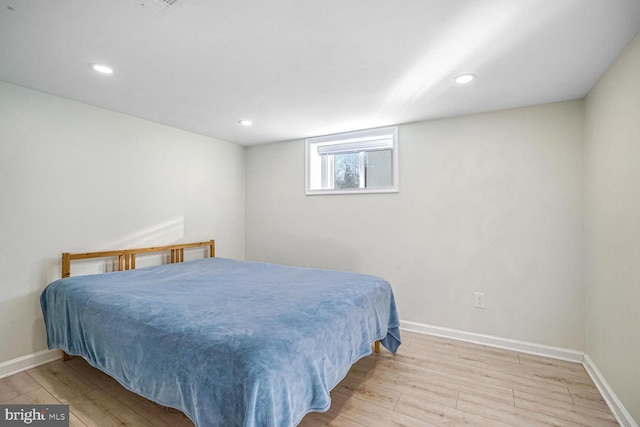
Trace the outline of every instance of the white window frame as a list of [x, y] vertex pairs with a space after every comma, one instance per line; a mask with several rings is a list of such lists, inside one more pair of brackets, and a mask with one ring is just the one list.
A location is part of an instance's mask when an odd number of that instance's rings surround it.
[[[394, 126], [310, 138], [306, 139], [305, 159], [305, 183], [306, 195], [350, 194], [395, 193], [399, 192], [398, 147], [398, 128]], [[364, 152], [383, 148], [391, 149], [392, 185], [381, 187], [364, 187], [364, 173], [360, 173], [360, 188], [325, 188], [330, 186], [327, 180], [334, 178], [333, 161], [333, 153], [360, 153], [360, 170], [364, 170]], [[311, 188], [312, 183], [319, 180], [323, 189]], [[326, 153], [321, 155], [322, 150]]]

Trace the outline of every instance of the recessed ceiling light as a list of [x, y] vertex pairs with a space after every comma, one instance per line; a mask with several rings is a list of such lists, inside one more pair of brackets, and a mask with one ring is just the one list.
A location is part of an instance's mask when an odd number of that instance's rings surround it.
[[244, 120], [240, 120], [239, 123], [240, 124], [243, 126], [252, 126], [253, 122], [250, 120], [242, 119]]
[[465, 84], [469, 83], [475, 79], [476, 75], [468, 73], [466, 74], [462, 74], [455, 77], [454, 81], [458, 84]]
[[111, 67], [101, 64], [91, 64], [91, 68], [95, 71], [104, 74], [113, 74], [113, 70]]

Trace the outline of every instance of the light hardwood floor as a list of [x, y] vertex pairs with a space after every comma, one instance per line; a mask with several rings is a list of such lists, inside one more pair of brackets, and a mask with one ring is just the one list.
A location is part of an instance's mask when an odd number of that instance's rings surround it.
[[[411, 426], [614, 426], [618, 425], [584, 368], [578, 364], [403, 331], [403, 344], [395, 357], [384, 350], [379, 353], [364, 358], [354, 365], [348, 375], [332, 392], [332, 406], [328, 412], [307, 414], [300, 425], [304, 427], [325, 425], [366, 427]], [[114, 380], [76, 357], [66, 362], [54, 362], [0, 380], [0, 403], [70, 403], [71, 426], [193, 426], [189, 419], [178, 411], [160, 406], [126, 390]]]

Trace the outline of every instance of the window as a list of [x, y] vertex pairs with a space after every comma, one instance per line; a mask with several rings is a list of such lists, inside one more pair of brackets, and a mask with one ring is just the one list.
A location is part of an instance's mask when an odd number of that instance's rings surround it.
[[306, 195], [324, 194], [398, 192], [397, 127], [388, 127], [306, 139]]

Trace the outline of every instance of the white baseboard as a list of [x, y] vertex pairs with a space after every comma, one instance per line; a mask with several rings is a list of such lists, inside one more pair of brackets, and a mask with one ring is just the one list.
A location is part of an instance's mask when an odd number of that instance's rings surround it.
[[45, 350], [34, 353], [4, 362], [0, 363], [0, 379], [20, 372], [35, 367], [54, 361], [61, 358], [62, 354], [60, 350], [54, 350]]
[[638, 427], [638, 423], [631, 416], [610, 386], [603, 375], [596, 366], [591, 358], [587, 355], [585, 355], [584, 362], [583, 364], [585, 368], [608, 405], [620, 425], [624, 427]]
[[401, 329], [431, 335], [468, 342], [548, 357], [556, 359], [580, 363], [582, 364], [605, 400], [621, 427], [639, 427], [609, 385], [605, 378], [595, 365], [589, 356], [580, 351], [515, 340], [457, 330], [408, 321], [401, 321]]
[[584, 359], [584, 353], [579, 351], [563, 348], [515, 340], [493, 336], [474, 333], [452, 329], [434, 326], [408, 321], [401, 321], [401, 329], [468, 342], [531, 354], [543, 356], [561, 360], [582, 363]]

